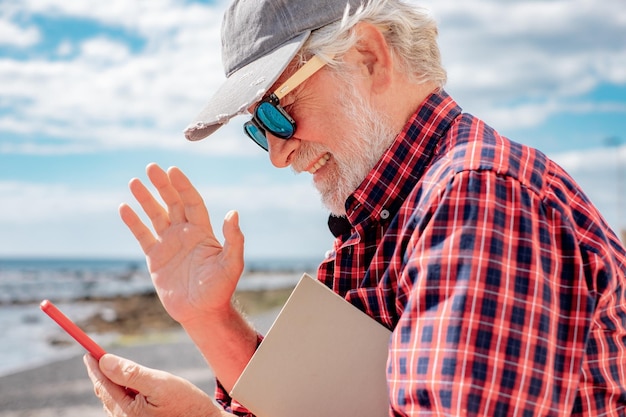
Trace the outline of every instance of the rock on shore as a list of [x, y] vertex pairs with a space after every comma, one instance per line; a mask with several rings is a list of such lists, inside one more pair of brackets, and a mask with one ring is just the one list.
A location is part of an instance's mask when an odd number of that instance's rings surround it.
[[[85, 320], [78, 323], [81, 328], [88, 332], [99, 333], [116, 333], [128, 335], [139, 334], [147, 332], [164, 331], [178, 328], [179, 324], [172, 319], [164, 309], [155, 293], [150, 293], [117, 298], [108, 300], [90, 300], [99, 302], [100, 306], [95, 314]], [[242, 312], [248, 316], [261, 314], [267, 311], [281, 307], [289, 296], [293, 288], [278, 289], [253, 291], [237, 291], [235, 295], [235, 302]]]

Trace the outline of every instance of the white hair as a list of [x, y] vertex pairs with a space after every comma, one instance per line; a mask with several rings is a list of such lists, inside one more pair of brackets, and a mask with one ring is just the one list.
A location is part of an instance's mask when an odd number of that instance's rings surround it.
[[314, 31], [299, 53], [299, 58], [301, 62], [313, 55], [318, 55], [327, 60], [329, 65], [339, 72], [343, 72], [341, 57], [359, 41], [358, 37], [353, 28], [358, 22], [367, 22], [381, 29], [399, 67], [412, 81], [418, 83], [433, 82], [441, 89], [445, 84], [447, 77], [446, 72], [442, 65], [440, 53], [437, 41], [438, 31], [436, 22], [427, 10], [402, 0], [371, 0], [363, 4], [351, 15], [347, 9], [342, 20], [328, 25]]

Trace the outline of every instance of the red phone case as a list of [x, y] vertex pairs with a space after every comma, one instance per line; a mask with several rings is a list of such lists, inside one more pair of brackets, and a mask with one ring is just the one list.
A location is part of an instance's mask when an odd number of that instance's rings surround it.
[[[73, 322], [58, 309], [53, 303], [48, 300], [45, 300], [40, 303], [40, 308], [58, 324], [90, 353], [98, 361], [107, 352], [100, 346]], [[134, 397], [138, 394], [138, 391], [132, 388], [124, 387], [124, 389], [129, 396]]]
[[89, 352], [98, 361], [107, 352], [100, 346], [83, 331], [57, 308], [53, 303], [48, 300], [43, 300], [40, 305], [41, 310], [49, 316]]

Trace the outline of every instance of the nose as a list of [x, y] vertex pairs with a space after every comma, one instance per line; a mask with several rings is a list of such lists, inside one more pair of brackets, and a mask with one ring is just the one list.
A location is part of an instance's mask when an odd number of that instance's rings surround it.
[[276, 137], [266, 132], [268, 144], [268, 151], [271, 163], [278, 168], [283, 168], [288, 167], [291, 163], [293, 153], [299, 145], [299, 140], [294, 137], [287, 140]]

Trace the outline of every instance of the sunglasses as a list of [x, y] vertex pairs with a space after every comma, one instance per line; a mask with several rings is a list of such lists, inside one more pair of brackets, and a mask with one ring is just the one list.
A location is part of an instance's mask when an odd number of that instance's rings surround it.
[[244, 130], [248, 137], [252, 139], [255, 143], [268, 152], [268, 144], [266, 133], [267, 132], [274, 136], [284, 140], [290, 139], [295, 134], [296, 128], [296, 123], [280, 104], [280, 99], [296, 88], [320, 69], [327, 63], [315, 55], [300, 68], [270, 95], [260, 101], [256, 106], [251, 120], [244, 124]]

